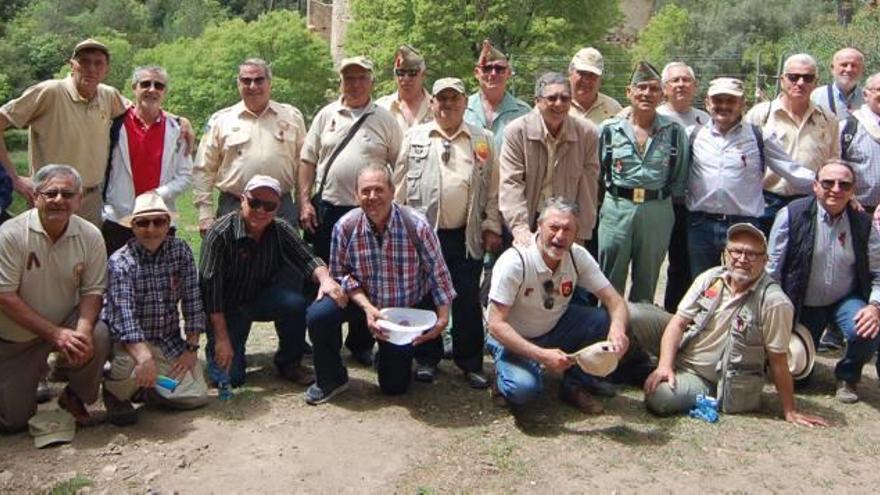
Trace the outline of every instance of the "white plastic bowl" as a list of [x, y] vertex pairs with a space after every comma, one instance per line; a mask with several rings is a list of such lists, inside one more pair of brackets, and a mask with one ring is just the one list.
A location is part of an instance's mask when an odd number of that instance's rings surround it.
[[411, 343], [416, 337], [429, 330], [437, 323], [437, 317], [434, 312], [425, 310], [410, 308], [385, 308], [379, 311], [383, 318], [377, 321], [378, 326], [387, 332], [389, 342], [396, 345], [406, 345]]

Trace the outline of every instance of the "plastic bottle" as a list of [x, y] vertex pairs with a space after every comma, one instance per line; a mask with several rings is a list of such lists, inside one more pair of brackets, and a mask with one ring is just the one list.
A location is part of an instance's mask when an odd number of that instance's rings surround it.
[[220, 401], [228, 401], [233, 398], [233, 394], [231, 386], [228, 380], [222, 380], [217, 383], [218, 389], [218, 397]]

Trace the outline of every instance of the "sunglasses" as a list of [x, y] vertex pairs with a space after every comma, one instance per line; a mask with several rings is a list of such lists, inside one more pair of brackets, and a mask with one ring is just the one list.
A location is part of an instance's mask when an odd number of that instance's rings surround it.
[[66, 200], [72, 199], [73, 197], [77, 195], [77, 192], [68, 190], [52, 189], [54, 190], [39, 191], [37, 192], [45, 198], [50, 200], [58, 197], [59, 196]]
[[508, 67], [504, 65], [497, 65], [494, 64], [490, 65], [483, 65], [479, 67], [483, 73], [492, 73], [501, 74], [505, 73], [508, 69]]
[[447, 139], [443, 139], [442, 143], [443, 149], [441, 155], [441, 159], [445, 165], [449, 161], [451, 152], [451, 141]]
[[854, 185], [851, 181], [834, 180], [828, 179], [819, 180], [820, 185], [825, 191], [830, 190], [836, 186], [843, 192], [848, 192], [852, 190]]
[[421, 71], [417, 69], [395, 69], [394, 74], [398, 77], [405, 77], [415, 78]]
[[266, 77], [257, 77], [253, 78], [247, 77], [239, 77], [238, 80], [241, 84], [245, 86], [249, 86], [254, 85], [259, 86], [263, 85], [266, 81]]
[[553, 280], [548, 280], [542, 283], [544, 294], [543, 305], [545, 309], [549, 310], [553, 309], [555, 302], [553, 297], [554, 289]]
[[562, 94], [556, 94], [554, 95], [542, 96], [541, 98], [553, 104], [557, 103], [559, 100], [563, 103], [567, 103], [571, 101], [571, 96]]
[[154, 218], [137, 218], [132, 221], [132, 226], [137, 228], [144, 229], [148, 228], [152, 225], [156, 228], [163, 228], [169, 224], [169, 219], [166, 217], [156, 217]]
[[143, 80], [138, 82], [139, 89], [146, 89], [153, 88], [160, 91], [166, 89], [166, 84], [162, 82], [156, 81], [147, 80]]
[[738, 259], [744, 258], [747, 261], [751, 262], [756, 260], [757, 258], [766, 254], [765, 252], [758, 252], [737, 248], [727, 248], [726, 250], [728, 254], [731, 258]]
[[274, 212], [278, 207], [278, 202], [265, 200], [261, 200], [257, 198], [250, 196], [246, 196], [246, 200], [249, 207], [253, 209], [261, 209], [268, 213]]
[[785, 76], [786, 79], [793, 84], [798, 82], [801, 78], [807, 84], [813, 83], [816, 78], [816, 74], [806, 74], [786, 73]]

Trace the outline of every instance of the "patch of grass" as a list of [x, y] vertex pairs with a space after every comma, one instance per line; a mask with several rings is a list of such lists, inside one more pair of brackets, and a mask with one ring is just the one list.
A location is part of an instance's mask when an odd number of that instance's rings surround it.
[[52, 495], [72, 495], [82, 488], [90, 487], [94, 485], [93, 481], [84, 475], [78, 474], [70, 479], [56, 483], [48, 492]]
[[239, 421], [247, 419], [253, 411], [253, 406], [264, 399], [255, 390], [245, 387], [233, 389], [233, 398], [227, 402], [220, 402], [218, 407], [215, 411], [218, 417], [227, 421]]

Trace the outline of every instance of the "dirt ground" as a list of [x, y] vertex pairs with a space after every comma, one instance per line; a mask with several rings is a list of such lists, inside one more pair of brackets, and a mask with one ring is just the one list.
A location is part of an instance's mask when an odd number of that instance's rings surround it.
[[399, 399], [380, 396], [372, 369], [351, 366], [352, 388], [328, 404], [312, 408], [302, 401], [303, 389], [277, 379], [271, 366], [271, 352], [276, 344], [270, 328], [263, 326], [252, 334], [248, 383], [231, 402], [212, 401], [208, 407], [190, 413], [144, 408], [137, 426], [123, 428], [107, 425], [79, 430], [73, 444], [36, 451], [27, 433], [0, 437], [0, 492], [16, 493], [81, 491], [95, 493], [404, 493], [483, 492], [566, 493], [576, 492], [633, 493], [747, 492], [752, 493], [871, 493], [880, 479], [880, 390], [873, 365], [866, 366], [862, 402], [847, 407], [833, 400], [832, 356], [822, 356], [815, 385], [798, 393], [798, 407], [827, 417], [834, 426], [825, 430], [794, 427], [783, 422], [773, 388], [768, 385], [760, 415], [726, 416], [716, 425], [684, 417], [657, 419], [645, 411], [640, 390], [625, 388], [618, 397], [606, 401], [606, 414], [588, 418], [557, 400], [558, 381], [552, 380], [543, 401], [514, 414], [493, 404], [487, 393], [469, 389], [452, 363], [444, 361], [436, 384], [415, 384], [410, 394]]

